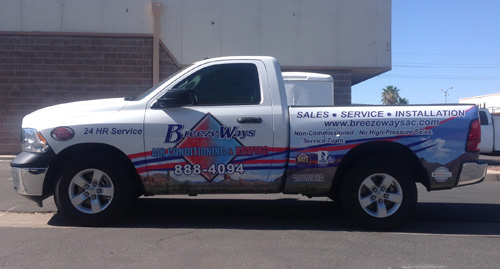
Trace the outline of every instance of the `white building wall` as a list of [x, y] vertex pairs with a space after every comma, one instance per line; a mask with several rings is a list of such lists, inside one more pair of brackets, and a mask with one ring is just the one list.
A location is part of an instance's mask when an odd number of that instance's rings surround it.
[[[391, 0], [195, 0], [158, 0], [162, 3], [161, 38], [176, 59], [181, 64], [186, 64], [208, 57], [232, 55], [270, 55], [278, 58], [282, 65], [291, 67], [361, 68], [373, 68], [375, 73], [389, 70], [391, 66]], [[2, 0], [0, 12], [0, 31], [23, 31], [104, 33], [153, 34], [153, 19], [150, 0]]]
[[493, 94], [478, 96], [473, 97], [461, 98], [459, 99], [459, 103], [471, 104], [475, 104], [480, 107], [483, 108], [487, 108], [489, 109], [491, 113], [495, 113], [500, 112], [500, 93], [495, 93], [497, 94]]

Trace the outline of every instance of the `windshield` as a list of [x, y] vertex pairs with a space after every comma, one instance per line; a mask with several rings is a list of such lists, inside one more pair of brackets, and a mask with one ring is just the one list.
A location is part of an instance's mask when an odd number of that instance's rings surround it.
[[176, 72], [160, 82], [156, 85], [142, 93], [136, 97], [127, 97], [126, 100], [133, 101], [141, 100], [143, 99], [150, 94], [160, 87], [163, 86], [164, 83], [179, 73], [192, 66], [193, 65], [189, 65], [185, 67]]

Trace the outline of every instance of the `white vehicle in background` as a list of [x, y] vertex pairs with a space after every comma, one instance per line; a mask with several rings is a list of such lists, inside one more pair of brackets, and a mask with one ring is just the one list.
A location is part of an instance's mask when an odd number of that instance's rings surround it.
[[500, 116], [496, 116], [491, 114], [489, 110], [485, 108], [479, 109], [479, 113], [481, 125], [481, 134], [480, 153], [491, 154], [500, 154]]

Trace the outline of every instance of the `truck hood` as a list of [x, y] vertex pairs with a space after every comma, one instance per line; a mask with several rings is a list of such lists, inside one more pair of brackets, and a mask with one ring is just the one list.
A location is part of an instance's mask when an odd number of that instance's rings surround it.
[[73, 119], [83, 117], [99, 116], [99, 117], [115, 113], [121, 110], [129, 102], [124, 100], [124, 98], [114, 98], [110, 99], [103, 99], [68, 103], [47, 107], [36, 111], [26, 116], [23, 120], [23, 127], [33, 127], [52, 123], [56, 120], [61, 122], [69, 119]]

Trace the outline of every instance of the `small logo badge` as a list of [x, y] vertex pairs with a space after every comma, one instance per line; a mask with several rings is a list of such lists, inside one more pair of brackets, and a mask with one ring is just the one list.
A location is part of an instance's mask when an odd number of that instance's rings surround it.
[[306, 153], [300, 152], [296, 157], [296, 162], [297, 166], [307, 166], [309, 163], [310, 159], [308, 154]]
[[318, 156], [318, 165], [327, 165], [328, 163], [328, 151], [319, 151], [317, 152]]
[[329, 164], [335, 163], [336, 161], [335, 156], [333, 155], [328, 155], [328, 156], [327, 160]]
[[452, 173], [445, 167], [438, 167], [432, 174], [432, 176], [437, 182], [442, 183], [446, 182], [452, 175]]
[[59, 141], [66, 141], [70, 140], [74, 137], [75, 133], [74, 133], [73, 129], [72, 129], [68, 127], [57, 127], [51, 131], [51, 137], [56, 140]]

